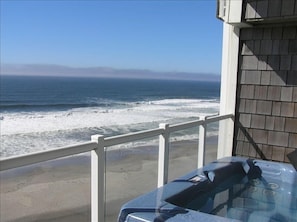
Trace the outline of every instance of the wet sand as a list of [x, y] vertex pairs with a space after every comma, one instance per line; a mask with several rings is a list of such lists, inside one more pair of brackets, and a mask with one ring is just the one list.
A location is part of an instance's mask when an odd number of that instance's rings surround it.
[[[43, 163], [17, 169], [1, 172], [0, 177], [0, 222], [22, 222], [33, 221], [78, 222], [91, 221], [90, 216], [90, 155], [78, 155], [72, 157], [54, 160]], [[111, 222], [116, 221], [120, 208], [122, 204], [140, 195], [155, 189], [157, 185], [158, 150], [158, 146], [144, 146], [135, 148], [108, 151], [106, 157], [107, 161], [106, 172], [106, 221]], [[184, 142], [172, 142], [170, 149], [169, 181], [195, 169], [197, 165], [197, 149], [198, 143], [194, 141], [186, 141]], [[212, 140], [206, 148], [206, 163], [216, 159], [216, 140]]]

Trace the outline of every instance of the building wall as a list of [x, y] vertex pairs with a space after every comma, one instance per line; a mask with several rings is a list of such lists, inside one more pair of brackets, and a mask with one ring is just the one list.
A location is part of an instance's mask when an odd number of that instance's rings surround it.
[[244, 2], [244, 13], [243, 18], [246, 20], [251, 21], [259, 19], [259, 23], [264, 21], [261, 19], [263, 19], [267, 20], [264, 22], [275, 20], [292, 19], [296, 18], [297, 13], [296, 0], [243, 0]]
[[252, 157], [284, 162], [289, 162], [287, 155], [297, 149], [297, 20], [295, 16], [297, 13], [297, 1], [285, 0], [262, 0], [254, 1], [250, 0], [245, 2], [244, 9], [245, 20], [251, 22], [251, 27], [241, 29], [240, 34], [240, 42], [238, 76], [236, 103], [235, 128], [233, 155]]

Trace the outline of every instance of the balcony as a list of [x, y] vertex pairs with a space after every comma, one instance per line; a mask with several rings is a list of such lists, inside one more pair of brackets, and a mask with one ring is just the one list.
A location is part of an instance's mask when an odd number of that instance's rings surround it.
[[[198, 154], [195, 165], [200, 168], [205, 164], [206, 148], [205, 144], [207, 132], [207, 126], [212, 123], [216, 123], [223, 120], [228, 120], [233, 121], [233, 114], [226, 115], [218, 115], [206, 117], [201, 117], [197, 120], [172, 125], [166, 124], [160, 124], [158, 128], [141, 131], [128, 134], [110, 137], [105, 137], [102, 135], [93, 135], [90, 142], [55, 149], [36, 153], [2, 159], [0, 163], [2, 176], [11, 169], [17, 168], [22, 169], [22, 167], [70, 156], [90, 152], [91, 154], [90, 185], [91, 213], [90, 221], [114, 221], [117, 215], [107, 215], [107, 196], [115, 202], [119, 202], [121, 197], [117, 197], [108, 187], [112, 185], [107, 183], [108, 179], [106, 173], [107, 162], [106, 158], [110, 147], [117, 145], [150, 138], [158, 137], [159, 143], [157, 151], [157, 177], [148, 179], [157, 183], [157, 187], [161, 187], [169, 181], [169, 160], [172, 149], [170, 141], [170, 137], [173, 133], [195, 127], [199, 127], [199, 137]], [[29, 212], [22, 212], [19, 207], [19, 211], [13, 215], [9, 215], [5, 212], [1, 212], [1, 221], [33, 221], [35, 220], [58, 221], [53, 215], [57, 216], [57, 212], [51, 212], [50, 207], [47, 212], [35, 212], [39, 210], [30, 209], [30, 212], [34, 212], [38, 215], [25, 215]], [[59, 215], [59, 221], [70, 221], [80, 220], [79, 218], [84, 216], [69, 213], [66, 215]], [[86, 198], [80, 193], [76, 192], [72, 194], [65, 194], [59, 198], [66, 202], [76, 198]], [[55, 202], [50, 202], [51, 198], [51, 192], [55, 193], [55, 190], [45, 189], [45, 192], [41, 202], [50, 203], [50, 205], [55, 205]], [[26, 201], [22, 202], [30, 206], [30, 196], [28, 196]], [[147, 192], [147, 190], [142, 191], [143, 187], [136, 187], [142, 193]], [[135, 178], [129, 182], [137, 181], [139, 178]], [[145, 178], [148, 178], [152, 175], [148, 174]], [[67, 159], [64, 159], [60, 162], [67, 161]], [[123, 190], [124, 193], [129, 191]], [[13, 217], [14, 220], [8, 219]], [[47, 201], [42, 200], [47, 198]], [[41, 215], [47, 215], [44, 217]], [[4, 206], [1, 211], [5, 208]]]

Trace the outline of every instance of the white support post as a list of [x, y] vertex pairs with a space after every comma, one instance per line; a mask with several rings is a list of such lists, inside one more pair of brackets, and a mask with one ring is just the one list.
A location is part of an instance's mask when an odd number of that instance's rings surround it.
[[104, 136], [100, 135], [94, 135], [90, 137], [92, 141], [97, 143], [98, 144], [97, 148], [91, 151], [91, 221], [94, 222], [104, 222], [105, 218], [105, 163], [105, 159], [104, 140]]
[[[198, 158], [197, 167], [200, 168], [204, 166], [205, 162], [205, 146], [206, 136], [207, 128], [206, 130], [207, 124], [206, 126], [205, 122], [203, 124], [199, 126], [199, 137], [198, 154]], [[204, 116], [202, 116], [198, 119], [204, 121], [206, 120], [206, 117]]]
[[168, 129], [169, 125], [167, 124], [161, 124], [160, 123], [159, 128], [164, 129], [164, 133], [162, 133], [159, 137], [159, 151], [158, 170], [158, 187], [160, 187], [167, 183], [168, 181], [168, 175], [169, 155], [169, 134]]
[[[240, 28], [224, 23], [223, 30], [223, 45], [222, 64], [221, 83], [220, 106], [220, 115], [231, 114], [235, 114], [236, 95], [237, 83], [238, 58], [239, 44], [239, 36]], [[218, 148], [217, 157], [218, 159], [224, 157], [232, 155], [233, 141], [234, 123], [232, 119], [227, 119], [229, 120], [220, 121], [219, 127]]]

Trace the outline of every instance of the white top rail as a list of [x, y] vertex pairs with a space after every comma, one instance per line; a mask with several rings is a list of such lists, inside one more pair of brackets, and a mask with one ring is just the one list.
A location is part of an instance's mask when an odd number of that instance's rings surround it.
[[104, 146], [107, 147], [115, 145], [117, 145], [134, 141], [141, 140], [146, 138], [150, 138], [156, 136], [158, 136], [164, 132], [164, 130], [159, 128], [154, 129], [141, 131], [139, 131], [134, 133], [130, 133], [122, 135], [115, 136], [109, 137], [104, 139]]
[[225, 115], [219, 115], [207, 117], [205, 119], [201, 120], [202, 119], [187, 122], [176, 124], [169, 126], [169, 130], [170, 132], [174, 132], [191, 128], [199, 126], [205, 124], [207, 124], [230, 118], [233, 118], [233, 114], [227, 114]]
[[204, 122], [204, 120], [193, 120], [195, 121], [190, 121], [182, 123], [176, 124], [175, 124], [169, 127], [169, 131], [172, 132], [174, 132], [187, 129], [199, 126], [203, 124]]
[[[68, 156], [87, 152], [98, 148], [95, 142], [90, 141], [85, 143], [64, 147], [43, 151], [16, 156], [0, 159], [0, 171], [6, 170], [18, 167], [24, 166], [41, 162], [51, 160]], [[159, 136], [165, 132], [165, 129], [161, 128], [157, 128], [155, 129], [145, 130], [127, 134], [115, 136], [104, 138], [104, 147], [107, 147], [144, 139], [146, 138], [150, 138], [155, 136]], [[200, 120], [202, 119], [172, 125], [167, 127], [167, 133], [170, 133], [191, 128], [202, 125], [234, 117], [231, 113], [226, 115], [222, 115], [214, 116], [209, 117], [204, 120]]]
[[19, 167], [37, 163], [51, 160], [68, 156], [82, 153], [87, 152], [93, 150], [98, 146], [95, 142], [87, 142], [81, 144], [58, 148], [49, 150], [30, 153], [22, 155], [9, 157], [8, 158], [4, 158], [0, 160], [0, 171], [6, 170]]
[[235, 116], [232, 114], [228, 114], [224, 115], [219, 115], [210, 117], [206, 117], [205, 122], [205, 124], [207, 124], [223, 120], [231, 118], [231, 119]]

